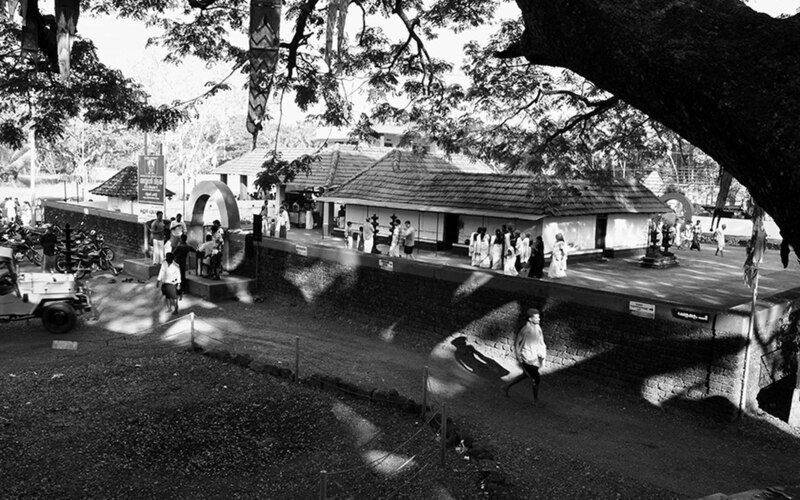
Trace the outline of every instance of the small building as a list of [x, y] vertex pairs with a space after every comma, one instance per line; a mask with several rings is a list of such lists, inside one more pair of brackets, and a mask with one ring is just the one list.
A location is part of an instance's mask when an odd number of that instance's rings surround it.
[[466, 246], [471, 233], [479, 227], [485, 227], [492, 233], [503, 225], [511, 225], [517, 230], [528, 233], [533, 237], [541, 235], [548, 253], [557, 234], [562, 233], [573, 255], [636, 253], [646, 248], [648, 223], [653, 216], [670, 210], [651, 191], [636, 182], [624, 180], [580, 181], [534, 178], [529, 175], [513, 174], [469, 170], [440, 158], [408, 152], [394, 151], [340, 186], [325, 193], [319, 200], [327, 204], [336, 203], [346, 206], [345, 219], [356, 227], [365, 224], [367, 217], [377, 215], [380, 235], [389, 235], [389, 224], [393, 217], [409, 221], [418, 229], [418, 239], [423, 246], [443, 249]]
[[[90, 194], [107, 197], [107, 210], [133, 214], [138, 213], [138, 169], [136, 165], [131, 165], [124, 168], [98, 186], [90, 190]], [[172, 198], [176, 194], [169, 189], [165, 189], [165, 194], [167, 198]]]

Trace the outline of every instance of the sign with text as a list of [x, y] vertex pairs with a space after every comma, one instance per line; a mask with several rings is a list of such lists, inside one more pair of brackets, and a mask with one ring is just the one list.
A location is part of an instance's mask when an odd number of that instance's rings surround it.
[[689, 321], [703, 323], [708, 323], [710, 320], [710, 314], [702, 312], [673, 308], [672, 311], [673, 317]]
[[297, 254], [303, 256], [307, 256], [307, 246], [301, 245], [296, 245], [296, 250]]
[[629, 301], [629, 310], [632, 315], [645, 318], [654, 319], [655, 317], [655, 305], [651, 304], [633, 301]]
[[393, 270], [393, 261], [384, 259], [379, 259], [379, 267], [384, 270], [387, 271], [392, 272]]
[[[159, 207], [153, 211], [153, 215], [157, 210], [163, 210], [165, 199], [165, 167], [163, 155], [140, 155], [138, 165], [138, 179], [137, 188], [138, 204], [140, 208], [140, 221], [145, 216], [143, 212], [147, 211], [149, 217], [150, 208], [154, 206]], [[148, 220], [152, 217], [143, 220]]]

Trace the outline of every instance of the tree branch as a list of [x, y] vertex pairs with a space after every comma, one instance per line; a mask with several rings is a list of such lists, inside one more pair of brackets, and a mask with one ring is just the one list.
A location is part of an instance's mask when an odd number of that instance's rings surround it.
[[587, 122], [593, 118], [602, 114], [611, 109], [620, 102], [618, 97], [612, 97], [595, 105], [597, 106], [590, 111], [573, 117], [562, 127], [557, 130], [546, 139], [543, 143], [532, 150], [531, 154], [538, 154], [543, 152], [551, 145], [554, 140], [570, 131], [579, 125]]
[[315, 8], [318, 0], [306, 0], [306, 2], [300, 7], [292, 40], [288, 43], [287, 47], [289, 51], [287, 58], [287, 79], [292, 80], [293, 72], [297, 65], [297, 56], [299, 47], [305, 43], [308, 37], [305, 33], [306, 26], [310, 15]]

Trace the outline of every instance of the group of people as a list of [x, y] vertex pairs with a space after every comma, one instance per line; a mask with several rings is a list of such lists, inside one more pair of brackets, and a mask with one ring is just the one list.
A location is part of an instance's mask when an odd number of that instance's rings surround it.
[[[701, 245], [700, 238], [702, 234], [701, 221], [698, 220], [693, 224], [691, 220], [685, 221], [681, 218], [677, 219], [674, 224], [672, 224], [660, 217], [653, 221], [656, 240], [655, 245], [659, 247], [672, 247], [679, 249], [685, 249], [701, 251]], [[726, 234], [727, 224], [720, 224], [714, 231], [713, 235], [716, 246], [715, 255], [724, 256], [724, 250], [726, 242]]]
[[36, 200], [34, 208], [28, 200], [20, 203], [18, 198], [6, 197], [0, 205], [0, 217], [3, 225], [12, 224], [19, 224], [23, 226], [33, 227], [37, 227], [43, 222], [43, 208], [40, 200]]
[[[389, 228], [391, 236], [388, 254], [391, 257], [405, 257], [413, 260], [417, 241], [417, 230], [408, 219], [403, 223], [398, 219], [392, 221]], [[352, 222], [347, 222], [345, 230], [345, 243], [347, 248], [359, 250], [368, 253], [374, 253], [376, 242], [377, 228], [372, 219], [366, 218], [366, 224], [359, 226], [358, 230], [354, 229]]]
[[163, 216], [163, 212], [159, 211], [156, 215], [156, 219], [150, 222], [148, 226], [153, 240], [153, 264], [161, 265], [156, 283], [166, 300], [169, 308], [173, 310], [173, 314], [178, 314], [178, 303], [186, 287], [186, 273], [188, 256], [193, 253], [197, 254], [209, 271], [209, 276], [213, 279], [220, 279], [222, 253], [224, 245], [224, 231], [219, 220], [213, 221], [210, 233], [205, 236], [205, 241], [196, 249], [189, 245], [187, 239], [187, 227], [180, 214], [170, 219], [168, 225]]
[[281, 206], [276, 217], [270, 217], [268, 205], [268, 201], [265, 201], [260, 212], [262, 219], [262, 230], [263, 234], [275, 237], [277, 232], [278, 238], [287, 238], [288, 231], [291, 229], [290, 217], [285, 203], [281, 205]]
[[[487, 234], [487, 227], [480, 227], [470, 236], [469, 245], [469, 254], [472, 266], [488, 269], [501, 270], [507, 275], [529, 277], [540, 279], [544, 278], [545, 256], [543, 238], [539, 236], [532, 242], [529, 234], [514, 230], [513, 226], [503, 225], [501, 229], [497, 229], [493, 235]], [[562, 234], [558, 233], [553, 247], [550, 267], [548, 271], [548, 278], [562, 278], [566, 276], [567, 262], [567, 248]]]

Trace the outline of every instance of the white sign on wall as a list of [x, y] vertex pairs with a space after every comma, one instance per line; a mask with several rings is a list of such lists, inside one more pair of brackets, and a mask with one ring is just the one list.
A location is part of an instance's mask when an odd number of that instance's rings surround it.
[[632, 315], [645, 318], [654, 319], [655, 317], [655, 305], [651, 304], [633, 301], [629, 301], [629, 310]]
[[379, 264], [380, 268], [386, 271], [393, 272], [393, 261], [389, 260], [381, 259], [379, 259]]
[[297, 254], [303, 256], [307, 256], [307, 246], [301, 245], [296, 245], [296, 250]]

